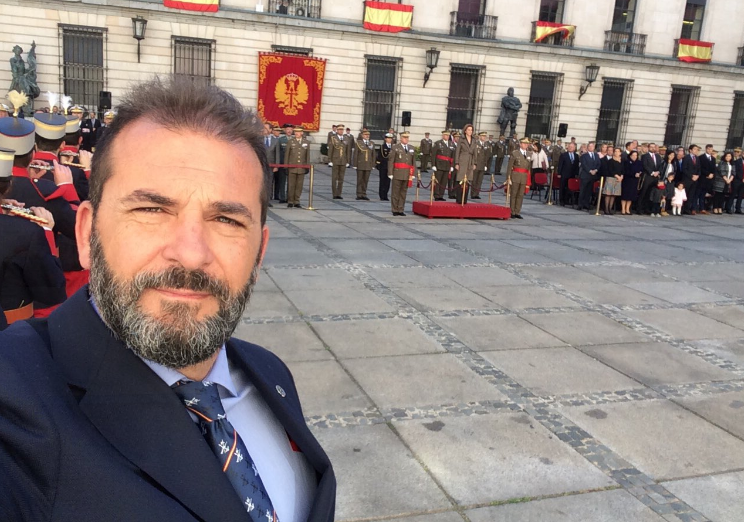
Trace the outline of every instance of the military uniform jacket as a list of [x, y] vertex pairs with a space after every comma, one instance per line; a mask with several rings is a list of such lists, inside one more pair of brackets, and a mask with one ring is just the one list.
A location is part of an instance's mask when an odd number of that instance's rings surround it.
[[507, 180], [511, 176], [514, 168], [524, 169], [530, 172], [532, 165], [531, 154], [527, 150], [527, 158], [522, 154], [521, 149], [516, 149], [510, 154], [507, 170]]
[[35, 223], [20, 217], [0, 214], [0, 289], [0, 307], [5, 310], [12, 310], [36, 302], [48, 307], [59, 304], [66, 299], [65, 279], [58, 259], [52, 255], [43, 229]]
[[[309, 164], [309, 152], [310, 142], [304, 138], [297, 140], [294, 136], [288, 140], [285, 159], [286, 157], [286, 164], [299, 165], [305, 165]], [[288, 167], [288, 174], [306, 174], [309, 170], [306, 168], [298, 168]]]
[[506, 143], [502, 141], [497, 141], [495, 142], [494, 143], [494, 154], [497, 158], [501, 158], [505, 156], [506, 154]]
[[278, 137], [278, 143], [280, 160], [280, 164], [286, 164], [286, 151], [287, 147], [290, 137], [285, 134]]
[[351, 141], [344, 136], [340, 137], [336, 134], [329, 139], [328, 146], [328, 160], [335, 165], [344, 165], [350, 163], [351, 159], [352, 149]]
[[[393, 146], [388, 159], [388, 174], [392, 173], [393, 179], [396, 180], [408, 180], [413, 173], [414, 161], [414, 149], [409, 143], [407, 152], [402, 144], [398, 143]], [[396, 167], [396, 165], [404, 165], [404, 164], [408, 166], [406, 168], [400, 167]]]
[[431, 154], [432, 150], [432, 140], [430, 139], [425, 138], [421, 140], [419, 152], [424, 155], [429, 154]]
[[434, 144], [432, 153], [433, 155], [432, 160], [434, 165], [437, 169], [439, 171], [449, 172], [449, 168], [453, 167], [453, 162], [441, 159], [440, 157], [453, 158], [453, 151], [445, 140], [439, 140]]
[[389, 145], [385, 142], [383, 142], [380, 148], [377, 152], [377, 165], [378, 171], [384, 174], [388, 172], [388, 162], [392, 148], [392, 144]]
[[552, 147], [552, 149], [550, 153], [551, 165], [555, 167], [556, 169], [560, 159], [561, 155], [564, 151], [563, 147], [556, 145]]
[[463, 181], [466, 172], [469, 180], [472, 180], [473, 176], [473, 167], [476, 161], [476, 148], [477, 150], [479, 140], [474, 137], [472, 138], [470, 143], [463, 137], [459, 140], [455, 155], [454, 163], [456, 167], [459, 165], [459, 170], [457, 170], [457, 181]]
[[491, 157], [491, 148], [488, 141], [482, 142], [478, 140], [476, 148], [475, 159], [476, 170], [481, 171], [486, 170], [489, 161]]
[[367, 144], [364, 143], [364, 139], [358, 139], [355, 143], [355, 149], [353, 166], [362, 171], [371, 171], [374, 167], [377, 161], [374, 142], [367, 140]]
[[510, 157], [514, 150], [519, 150], [520, 148], [519, 141], [515, 139], [511, 138], [508, 140], [507, 147], [507, 153]]

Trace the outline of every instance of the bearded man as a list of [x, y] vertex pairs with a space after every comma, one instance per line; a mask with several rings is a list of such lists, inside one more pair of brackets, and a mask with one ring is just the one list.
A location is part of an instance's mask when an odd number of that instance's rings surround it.
[[[333, 521], [336, 482], [329, 460], [307, 428], [291, 374], [282, 361], [263, 348], [230, 338], [249, 300], [269, 238], [266, 223], [270, 178], [260, 121], [229, 94], [216, 87], [175, 80], [156, 80], [136, 86], [120, 105], [117, 118], [97, 146], [90, 179], [90, 200], [79, 205], [76, 235], [81, 264], [90, 270], [90, 285], [82, 288], [45, 320], [19, 321], [0, 334], [0, 469], [0, 520], [95, 521], [114, 519], [161, 522], [242, 520], [247, 521]], [[195, 147], [201, 152], [199, 162], [192, 160]]]

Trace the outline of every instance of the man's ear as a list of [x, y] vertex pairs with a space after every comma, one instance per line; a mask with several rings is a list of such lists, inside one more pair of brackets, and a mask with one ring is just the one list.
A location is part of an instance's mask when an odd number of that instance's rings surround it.
[[90, 255], [90, 241], [92, 232], [93, 220], [93, 209], [90, 201], [84, 201], [79, 206], [77, 211], [75, 231], [79, 258], [79, 262], [84, 269], [90, 269], [91, 264]]

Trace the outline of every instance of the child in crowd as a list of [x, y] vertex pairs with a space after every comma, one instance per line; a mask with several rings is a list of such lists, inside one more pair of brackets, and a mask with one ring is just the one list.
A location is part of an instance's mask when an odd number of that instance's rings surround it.
[[668, 216], [671, 209], [672, 211], [672, 200], [674, 196], [675, 192], [675, 185], [674, 180], [675, 176], [674, 172], [670, 172], [666, 177], [664, 181], [665, 188], [662, 195], [661, 204], [661, 216]]
[[683, 203], [687, 200], [686, 192], [683, 183], [678, 183], [672, 200], [673, 215], [682, 215], [682, 207]]

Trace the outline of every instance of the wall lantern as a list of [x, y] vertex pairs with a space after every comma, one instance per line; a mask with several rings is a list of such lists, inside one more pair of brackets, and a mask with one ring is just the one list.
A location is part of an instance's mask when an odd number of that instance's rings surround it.
[[590, 65], [586, 66], [585, 73], [585, 77], [586, 85], [581, 85], [580, 89], [579, 101], [588, 89], [597, 78], [600, 67], [594, 63]]
[[137, 51], [138, 63], [140, 63], [140, 43], [145, 37], [146, 28], [147, 24], [147, 20], [138, 15], [136, 18], [132, 18], [133, 30], [133, 38], [137, 40]]
[[437, 67], [439, 59], [440, 53], [436, 48], [432, 47], [431, 49], [426, 51], [426, 66], [428, 67], [428, 71], [425, 73], [423, 86], [425, 86], [429, 79], [431, 72]]

